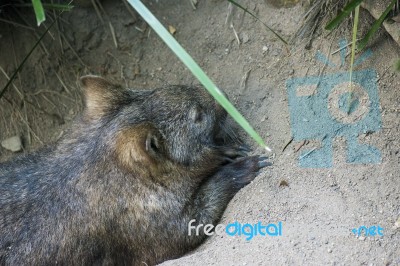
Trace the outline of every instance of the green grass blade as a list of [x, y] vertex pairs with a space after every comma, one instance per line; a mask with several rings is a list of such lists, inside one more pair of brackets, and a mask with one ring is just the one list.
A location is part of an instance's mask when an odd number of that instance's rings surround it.
[[52, 27], [55, 23], [57, 21], [58, 17], [54, 19], [54, 20], [40, 37], [29, 52], [25, 57], [11, 77], [3, 89], [0, 93], [0, 99], [1, 99], [10, 86], [10, 85], [13, 81], [15, 78], [17, 74], [22, 68], [25, 63], [32, 53], [36, 48], [47, 33]]
[[375, 21], [368, 32], [367, 33], [358, 44], [357, 49], [359, 50], [363, 50], [368, 43], [370, 39], [376, 32], [380, 27], [390, 11], [391, 11], [393, 7], [398, 0], [392, 0], [392, 1], [390, 4], [381, 15], [378, 20]]
[[352, 36], [351, 56], [349, 80], [350, 84], [349, 93], [350, 91], [347, 101], [347, 111], [349, 115], [351, 107], [353, 93], [352, 80], [353, 68], [355, 55], [358, 26], [359, 18], [359, 11], [360, 7], [359, 5], [355, 8], [355, 12]]
[[261, 23], [276, 36], [285, 44], [287, 45], [288, 44], [284, 38], [282, 37], [270, 27], [265, 23], [261, 20], [255, 15], [246, 8], [242, 6], [236, 2], [232, 0], [226, 0], [229, 2], [243, 10], [254, 18]]
[[41, 0], [32, 0], [32, 3], [36, 17], [36, 18], [38, 25], [39, 27], [41, 23], [45, 21], [45, 14], [43, 6], [41, 2]]
[[336, 17], [326, 25], [325, 29], [328, 30], [332, 30], [338, 26], [346, 17], [350, 15], [350, 13], [364, 0], [351, 0]]
[[162, 25], [152, 13], [138, 0], [127, 0], [131, 5], [146, 21], [161, 38], [178, 57], [198, 79], [208, 91], [234, 119], [256, 142], [267, 150], [271, 151], [265, 144], [261, 137], [257, 133], [250, 125], [248, 122], [237, 110], [222, 93], [192, 58], [171, 35]]

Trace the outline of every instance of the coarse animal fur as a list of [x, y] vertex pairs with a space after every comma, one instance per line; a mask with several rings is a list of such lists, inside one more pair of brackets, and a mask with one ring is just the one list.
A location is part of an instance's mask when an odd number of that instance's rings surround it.
[[195, 218], [197, 224], [216, 224], [230, 200], [236, 192], [253, 180], [257, 172], [266, 165], [262, 158], [255, 156], [248, 157], [229, 138], [229, 128], [226, 124], [226, 112], [200, 87], [177, 86], [145, 91], [124, 89], [96, 76], [85, 76], [81, 80], [85, 98], [85, 109], [61, 140], [34, 153], [0, 164], [0, 265], [132, 265], [151, 265], [170, 259], [178, 257], [197, 246], [205, 239], [205, 234], [188, 236], [188, 222]]

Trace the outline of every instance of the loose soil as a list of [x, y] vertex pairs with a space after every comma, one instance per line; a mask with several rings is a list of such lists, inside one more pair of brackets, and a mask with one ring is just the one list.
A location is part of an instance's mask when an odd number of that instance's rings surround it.
[[[226, 91], [232, 101], [261, 135], [274, 152], [269, 154], [273, 165], [261, 172], [255, 181], [240, 191], [230, 203], [220, 223], [227, 224], [235, 221], [253, 224], [259, 221], [263, 224], [282, 222], [282, 236], [256, 236], [248, 242], [243, 236], [213, 236], [197, 249], [184, 257], [168, 262], [163, 265], [400, 265], [400, 119], [400, 73], [394, 72], [393, 65], [400, 56], [400, 47], [381, 29], [369, 46], [372, 55], [357, 66], [354, 70], [373, 69], [377, 76], [368, 76], [376, 86], [379, 96], [378, 109], [381, 121], [378, 129], [359, 133], [358, 142], [374, 146], [380, 153], [379, 162], [358, 164], [347, 162], [348, 140], [344, 136], [332, 138], [332, 166], [325, 168], [303, 168], [298, 159], [311, 150], [317, 151], [321, 144], [321, 139], [297, 139], [292, 128], [287, 89], [288, 80], [300, 77], [323, 76], [348, 71], [351, 56], [346, 56], [345, 63], [341, 66], [340, 52], [334, 53], [341, 39], [352, 40], [349, 21], [332, 33], [322, 31], [315, 35], [311, 43], [302, 39], [287, 47], [260, 23], [239, 9], [230, 9], [227, 1], [217, 0], [199, 1], [195, 11], [189, 1], [161, 1], [149, 0], [144, 2], [166, 27], [173, 26], [176, 30], [174, 36], [216, 83]], [[129, 11], [122, 1], [103, 0], [100, 18], [92, 7], [76, 7], [73, 11], [62, 15], [62, 19], [50, 32], [28, 60], [16, 80], [0, 101], [0, 141], [16, 135], [22, 137], [25, 153], [57, 140], [82, 108], [82, 98], [77, 79], [84, 74], [98, 74], [130, 88], [150, 88], [173, 84], [195, 84], [199, 83], [159, 38], [134, 11]], [[0, 66], [10, 77], [44, 29], [36, 29], [33, 17], [23, 15], [29, 24], [29, 29], [0, 22]], [[305, 9], [299, 4], [289, 8], [277, 8], [262, 1], [246, 1], [239, 2], [287, 39], [294, 34], [302, 22]], [[355, 236], [351, 230], [363, 226], [381, 226], [385, 236]], [[374, 20], [368, 13], [361, 12], [363, 34]], [[14, 154], [0, 147], [0, 161], [11, 159]], [[317, 52], [327, 56], [335, 66], [322, 63], [316, 56]], [[8, 82], [6, 76], [0, 72], [0, 89]], [[255, 143], [254, 154], [265, 153]], [[310, 130], [305, 120], [303, 131]], [[226, 23], [228, 13], [232, 23]], [[50, 26], [50, 14], [45, 26]]]

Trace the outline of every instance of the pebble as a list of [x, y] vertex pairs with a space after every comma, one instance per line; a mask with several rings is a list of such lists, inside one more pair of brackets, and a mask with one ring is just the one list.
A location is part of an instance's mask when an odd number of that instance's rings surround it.
[[243, 32], [242, 35], [242, 41], [243, 43], [247, 43], [250, 39], [247, 33], [245, 32]]
[[20, 137], [18, 136], [13, 136], [13, 137], [6, 139], [1, 142], [1, 146], [6, 149], [13, 152], [18, 152], [22, 150], [22, 142]]

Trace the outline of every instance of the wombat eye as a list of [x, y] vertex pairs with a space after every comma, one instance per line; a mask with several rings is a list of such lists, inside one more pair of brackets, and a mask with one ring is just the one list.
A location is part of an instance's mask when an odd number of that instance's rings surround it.
[[158, 141], [155, 137], [152, 137], [150, 143], [150, 144], [152, 150], [157, 151], [159, 150], [159, 146]]
[[193, 108], [192, 109], [189, 114], [190, 118], [191, 119], [196, 123], [201, 123], [203, 121], [204, 117], [204, 113], [202, 109], [198, 106], [197, 106]]
[[148, 135], [146, 141], [146, 150], [150, 152], [151, 153], [156, 154], [160, 152], [160, 145], [159, 141], [156, 136], [152, 135]]

